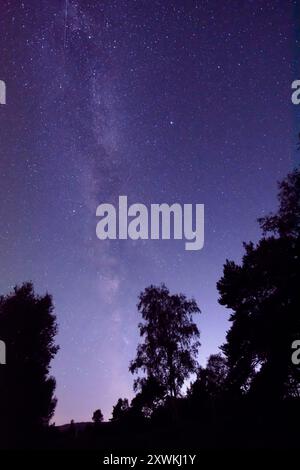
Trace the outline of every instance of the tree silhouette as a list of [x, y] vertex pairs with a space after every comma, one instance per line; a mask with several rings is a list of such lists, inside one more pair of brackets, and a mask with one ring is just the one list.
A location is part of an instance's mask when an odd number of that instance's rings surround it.
[[95, 410], [93, 414], [92, 419], [95, 424], [98, 424], [102, 422], [104, 418], [103, 417], [102, 411], [100, 409], [96, 409], [98, 410]]
[[130, 363], [130, 370], [133, 374], [141, 370], [144, 376], [135, 379], [135, 390], [140, 390], [143, 395], [160, 395], [163, 391], [166, 396], [177, 397], [185, 380], [197, 367], [196, 359], [199, 346], [199, 338], [200, 334], [196, 325], [193, 321], [192, 315], [200, 312], [195, 300], [189, 300], [182, 294], [171, 295], [165, 284], [158, 287], [152, 285], [140, 293], [138, 307], [144, 321], [139, 324], [140, 335], [144, 340], [138, 345], [136, 359]]
[[111, 421], [120, 421], [126, 417], [128, 413], [129, 407], [128, 399], [124, 398], [126, 399], [119, 398], [116, 404], [113, 408]]
[[259, 220], [263, 233], [262, 239], [256, 245], [252, 243], [244, 244], [245, 252], [241, 266], [227, 259], [222, 279], [217, 284], [220, 295], [220, 303], [233, 310], [230, 320], [232, 325], [227, 335], [227, 342], [222, 348], [227, 358], [229, 367], [228, 381], [231, 387], [239, 393], [251, 392], [261, 397], [277, 399], [295, 394], [299, 377], [298, 372], [291, 362], [291, 346], [293, 341], [300, 338], [300, 324], [299, 319], [300, 297], [299, 289], [300, 281], [300, 174], [299, 170], [294, 170], [279, 186], [279, 209], [276, 214], [272, 214]]
[[54, 396], [55, 384], [54, 378], [49, 376], [50, 363], [59, 348], [53, 343], [57, 330], [56, 318], [53, 312], [53, 303], [50, 295], [39, 296], [35, 294], [32, 283], [24, 283], [21, 287], [16, 286], [13, 292], [6, 296], [0, 296], [0, 329], [1, 339], [5, 342], [7, 349], [6, 365], [0, 367], [0, 412], [1, 420], [0, 424], [2, 433], [6, 436], [16, 435], [26, 429], [27, 434], [47, 424], [53, 415], [56, 403]]
[[166, 397], [166, 390], [165, 386], [160, 383], [156, 377], [152, 376], [147, 377], [143, 377], [139, 382], [139, 391], [133, 399], [131, 403], [131, 411], [133, 411], [133, 415], [140, 416], [147, 418], [151, 417], [153, 411], [159, 406], [163, 404]]
[[300, 169], [296, 169], [289, 174], [284, 180], [279, 183], [279, 194], [278, 192], [279, 207], [278, 212], [258, 219], [260, 225], [264, 234], [271, 233], [283, 238], [293, 239], [295, 240], [299, 239], [300, 233]]
[[202, 367], [200, 366], [197, 372], [197, 378], [195, 382], [191, 384], [190, 388], [188, 392], [188, 396], [203, 397], [212, 399], [216, 399], [224, 390], [228, 371], [227, 362], [224, 356], [220, 354], [212, 354], [208, 359], [206, 367]]

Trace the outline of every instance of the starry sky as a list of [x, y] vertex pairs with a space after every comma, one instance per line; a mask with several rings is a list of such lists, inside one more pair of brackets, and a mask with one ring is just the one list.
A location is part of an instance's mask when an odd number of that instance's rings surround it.
[[[57, 341], [61, 348], [53, 364], [52, 373], [56, 378], [58, 403], [54, 422], [89, 421], [93, 411], [100, 406], [107, 420], [118, 397], [132, 398], [133, 378], [127, 368], [134, 356], [138, 340], [137, 296], [148, 284], [165, 282], [172, 292], [180, 291], [196, 299], [202, 312], [197, 321], [201, 332], [200, 364], [205, 364], [209, 354], [217, 352], [228, 328], [228, 312], [218, 304], [216, 285], [226, 258], [240, 261], [243, 241], [256, 240], [260, 237], [256, 219], [276, 207], [276, 181], [286, 175], [297, 159], [296, 150], [298, 113], [291, 101], [291, 84], [298, 76], [298, 27], [299, 2], [271, 0], [241, 1], [112, 0], [108, 1], [86, 0], [0, 0], [0, 79], [5, 80], [7, 88], [7, 104], [0, 107], [0, 293], [6, 293], [17, 283], [32, 279], [38, 293], [50, 292], [53, 296], [59, 327]], [[117, 204], [118, 195], [127, 195], [130, 203], [205, 203], [205, 245], [202, 251], [185, 251], [183, 241], [100, 241], [96, 236], [96, 206], [105, 202]]]

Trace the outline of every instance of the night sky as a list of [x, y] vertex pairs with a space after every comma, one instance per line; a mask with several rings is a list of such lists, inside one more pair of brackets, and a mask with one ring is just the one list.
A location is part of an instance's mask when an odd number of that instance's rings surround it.
[[[256, 219], [276, 207], [276, 181], [284, 177], [293, 166], [297, 136], [294, 124], [294, 106], [291, 102], [291, 82], [300, 77], [295, 75], [295, 1], [225, 1], [43, 0], [17, 1], [0, 0], [0, 78], [7, 84], [7, 104], [0, 107], [0, 257], [0, 293], [6, 293], [17, 283], [32, 279], [38, 294], [47, 291], [53, 295], [59, 326], [57, 341], [61, 348], [53, 363], [52, 372], [56, 378], [58, 403], [54, 420], [58, 425], [73, 420], [88, 421], [96, 408], [101, 408], [108, 419], [118, 397], [132, 397], [133, 378], [127, 368], [134, 356], [138, 340], [137, 296], [148, 284], [165, 282], [172, 292], [180, 291], [196, 299], [203, 313], [197, 319], [201, 333], [200, 363], [205, 364], [207, 357], [218, 350], [228, 328], [228, 312], [218, 304], [216, 285], [226, 258], [240, 260], [243, 241], [257, 240], [259, 235]], [[130, 203], [205, 203], [205, 245], [201, 251], [185, 251], [183, 241], [100, 241], [96, 236], [96, 206], [106, 202], [117, 204], [118, 195], [127, 195]]]

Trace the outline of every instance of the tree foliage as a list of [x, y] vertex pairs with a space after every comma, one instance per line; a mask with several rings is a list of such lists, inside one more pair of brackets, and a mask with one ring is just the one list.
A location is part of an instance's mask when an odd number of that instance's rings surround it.
[[104, 417], [103, 416], [102, 411], [100, 409], [96, 409], [98, 410], [95, 410], [93, 414], [92, 419], [95, 424], [99, 424], [99, 423], [103, 422]]
[[228, 379], [232, 388], [244, 393], [250, 391], [260, 396], [278, 398], [294, 394], [298, 373], [291, 361], [291, 345], [294, 340], [300, 338], [300, 319], [299, 315], [300, 301], [300, 264], [299, 260], [300, 246], [299, 230], [300, 226], [300, 171], [295, 169], [279, 186], [279, 207], [278, 212], [258, 220], [264, 233], [261, 239], [256, 245], [252, 243], [244, 244], [245, 252], [241, 265], [227, 260], [224, 266], [223, 276], [217, 285], [220, 295], [220, 303], [233, 310], [230, 319], [232, 325], [227, 335], [227, 342], [221, 347], [227, 358], [229, 367]]
[[135, 380], [135, 389], [149, 395], [149, 388], [156, 395], [164, 394], [173, 397], [177, 397], [185, 380], [197, 367], [196, 358], [200, 344], [199, 339], [200, 334], [197, 326], [193, 320], [193, 315], [200, 312], [195, 300], [189, 300], [182, 294], [171, 295], [165, 284], [158, 287], [151, 285], [142, 292], [139, 297], [138, 309], [142, 316], [143, 322], [139, 323], [140, 336], [144, 340], [138, 345], [136, 359], [130, 363], [130, 372], [135, 373], [140, 371], [145, 375]]
[[193, 398], [202, 399], [216, 399], [224, 392], [228, 370], [226, 358], [220, 354], [211, 354], [208, 360], [205, 368], [200, 366], [197, 372], [197, 377], [196, 381], [192, 383], [188, 392], [188, 396]]
[[0, 296], [0, 334], [7, 347], [7, 365], [0, 367], [0, 405], [1, 427], [4, 433], [13, 433], [25, 427], [28, 432], [32, 429], [36, 429], [43, 425], [48, 424], [54, 412], [56, 401], [54, 397], [55, 381], [53, 377], [49, 376], [50, 364], [58, 349], [54, 342], [57, 331], [56, 317], [53, 313], [53, 303], [50, 295], [39, 296], [35, 294], [32, 283], [25, 283], [19, 287], [15, 287], [13, 292], [6, 296]]
[[119, 398], [116, 404], [113, 408], [112, 412], [112, 416], [111, 421], [121, 421], [128, 413], [129, 408], [129, 404], [128, 399], [124, 398], [126, 399]]

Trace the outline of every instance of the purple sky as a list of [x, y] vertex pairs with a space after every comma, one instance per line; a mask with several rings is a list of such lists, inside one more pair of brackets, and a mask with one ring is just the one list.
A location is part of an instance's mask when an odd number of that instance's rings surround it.
[[[216, 352], [226, 336], [228, 312], [218, 304], [216, 286], [226, 258], [240, 260], [243, 241], [257, 240], [259, 234], [256, 218], [276, 208], [276, 182], [292, 168], [297, 133], [293, 127], [294, 109], [290, 99], [292, 81], [297, 78], [294, 65], [295, 2], [279, 1], [138, 1], [34, 0], [21, 2], [1, 0], [0, 78], [7, 83], [7, 105], [0, 108], [0, 214], [1, 218], [0, 241], [0, 293], [7, 293], [15, 283], [32, 280], [38, 293], [48, 291], [53, 295], [59, 326], [58, 344], [61, 348], [51, 370], [56, 377], [58, 402], [55, 423], [90, 420], [93, 410], [100, 407], [107, 419], [118, 397], [132, 397], [133, 378], [128, 370], [129, 361], [134, 357], [138, 339], [137, 295], [146, 285], [165, 282], [172, 292], [180, 291], [196, 299], [202, 312], [198, 319], [201, 336], [200, 362], [204, 365], [209, 354]], [[183, 241], [99, 241], [96, 236], [96, 207], [103, 202], [116, 203], [118, 195], [127, 195], [130, 203], [205, 203], [205, 245], [202, 251], [186, 252]]]

